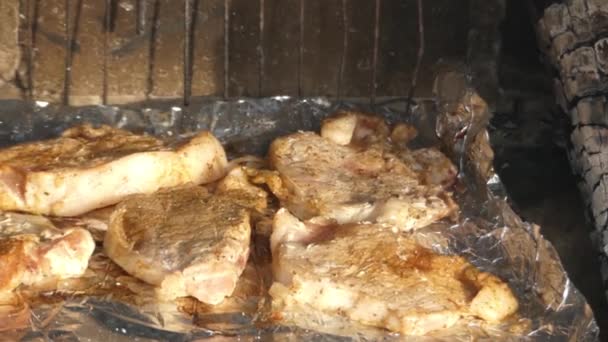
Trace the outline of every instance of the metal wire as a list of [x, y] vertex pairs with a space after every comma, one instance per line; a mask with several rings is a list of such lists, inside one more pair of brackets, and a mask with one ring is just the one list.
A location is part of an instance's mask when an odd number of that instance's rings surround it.
[[73, 47], [72, 43], [71, 20], [71, 0], [65, 0], [64, 4], [65, 6], [65, 33], [64, 31], [65, 39], [65, 48], [64, 71], [62, 103], [67, 106], [69, 99], [69, 91], [71, 74], [72, 58], [72, 53]]
[[347, 4], [347, 0], [342, 0], [342, 12], [343, 34], [343, 49], [341, 58], [340, 62], [338, 82], [337, 89], [337, 97], [340, 101], [342, 97], [342, 91], [344, 75], [347, 54], [348, 46], [348, 33], [349, 29], [348, 25]]
[[298, 54], [297, 77], [298, 93], [298, 97], [302, 97], [302, 79], [301, 79], [303, 59], [304, 47], [303, 49], [304, 39], [304, 22], [305, 4], [305, 0], [299, 0], [299, 38], [298, 47], [299, 45]]
[[159, 24], [160, 6], [160, 0], [155, 0], [154, 3], [152, 19], [152, 24], [150, 30], [149, 46], [148, 55], [148, 65], [147, 72], [148, 72], [146, 96], [149, 98], [153, 91], [154, 85], [154, 74], [153, 76], [156, 53], [156, 49], [155, 48], [158, 28]]
[[192, 55], [193, 51], [192, 46], [193, 24], [192, 26], [193, 18], [193, 0], [184, 0], [184, 40], [183, 63], [183, 102], [186, 107], [189, 103], [191, 95], [192, 77]]
[[230, 24], [230, 14], [231, 0], [225, 0], [224, 3], [224, 88], [223, 97], [228, 100], [229, 96], [229, 46], [230, 42], [229, 38], [230, 36], [229, 32]]
[[103, 23], [107, 26], [104, 28], [110, 32], [114, 32], [116, 27], [116, 19], [118, 12], [118, 0], [109, 0], [108, 2], [107, 0], [108, 8], [107, 6], [108, 12], [107, 17], [108, 21]]
[[136, 29], [136, 33], [139, 35], [143, 35], [145, 31], [146, 25], [147, 0], [137, 0], [136, 6], [137, 18]]
[[[78, 35], [80, 24], [81, 13], [82, 13], [83, 0], [77, 0], [75, 16], [74, 20], [74, 24], [71, 31], [68, 24], [71, 21], [68, 13], [71, 13], [71, 8], [66, 10], [66, 32], [67, 30], [66, 39], [67, 44], [66, 59], [66, 72], [64, 80], [64, 104], [69, 104], [69, 97], [71, 89], [71, 74], [74, 54], [76, 49]], [[70, 0], [66, 0], [66, 6], [71, 6]]]
[[[424, 25], [423, 10], [423, 5], [422, 0], [417, 0], [418, 18], [418, 23], [419, 45], [417, 55], [417, 59], [412, 78], [412, 82], [409, 90], [408, 97], [408, 103], [411, 103], [415, 93], [415, 89], [416, 89], [419, 70], [424, 55], [425, 47]], [[406, 115], [410, 115], [410, 107], [408, 105]]]
[[112, 9], [112, 0], [105, 0], [104, 26], [104, 37], [103, 60], [103, 75], [102, 102], [104, 105], [108, 103], [108, 76], [109, 72], [108, 68], [109, 58], [110, 51], [109, 50], [110, 29], [112, 18], [111, 19]]
[[264, 72], [265, 59], [264, 48], [264, 12], [265, 0], [259, 0], [259, 44], [257, 48], [259, 59], [259, 67], [258, 92], [258, 96], [262, 96], [263, 92]]
[[33, 98], [34, 78], [33, 74], [34, 72], [34, 61], [36, 49], [36, 35], [38, 22], [39, 0], [28, 0], [26, 3], [26, 24], [28, 32], [26, 40], [26, 51], [27, 75], [26, 73], [27, 81], [27, 96], [31, 99]]
[[377, 82], [377, 77], [378, 55], [379, 42], [380, 30], [380, 7], [381, 5], [380, 0], [375, 0], [375, 15], [374, 38], [374, 42], [372, 60], [373, 67], [372, 69], [372, 73], [370, 103], [372, 105], [374, 105], [376, 100]]

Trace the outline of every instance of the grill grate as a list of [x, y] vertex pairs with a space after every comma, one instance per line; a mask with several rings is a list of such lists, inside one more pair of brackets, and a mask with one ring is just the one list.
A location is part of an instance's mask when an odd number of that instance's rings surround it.
[[265, 55], [263, 45], [264, 47], [264, 4], [265, 4], [264, 0], [259, 0], [259, 39], [257, 47], [258, 56], [259, 60], [258, 65], [258, 71], [259, 75], [258, 80], [258, 96], [262, 95], [263, 84], [264, 80], [264, 75]]
[[344, 75], [347, 55], [348, 49], [348, 29], [349, 25], [347, 13], [347, 0], [342, 0], [342, 16], [343, 36], [343, 46], [339, 69], [339, 73], [337, 85], [337, 98], [340, 100], [342, 97], [342, 92]]
[[231, 0], [224, 0], [224, 33], [223, 31], [224, 39], [224, 67], [223, 71], [224, 75], [224, 87], [223, 96], [225, 99], [229, 98], [229, 72], [230, 68], [229, 61], [229, 55], [230, 37], [229, 33], [230, 25], [230, 18]]
[[107, 105], [108, 99], [108, 74], [109, 34], [112, 23], [111, 19], [112, 17], [112, 0], [105, 0], [104, 23], [104, 38], [103, 58], [102, 97], [102, 103]]
[[184, 105], [188, 105], [191, 97], [192, 75], [192, 55], [193, 51], [192, 46], [193, 30], [192, 32], [193, 24], [193, 0], [184, 0], [184, 44], [183, 61], [184, 81], [183, 99]]
[[[135, 0], [134, 5], [135, 34], [143, 38], [148, 37], [146, 98], [151, 98], [155, 85], [154, 70], [157, 57], [156, 45], [159, 37], [161, 10], [161, 0]], [[183, 66], [183, 104], [188, 105], [192, 96], [194, 59], [196, 58], [194, 46], [197, 40], [195, 36], [195, 26], [200, 14], [198, 9], [202, 0], [182, 0], [184, 24], [182, 28], [183, 50], [181, 61], [175, 61]], [[61, 99], [64, 104], [69, 104], [72, 89], [72, 68], [77, 46], [84, 0], [65, 0], [65, 53], [63, 83]], [[339, 63], [336, 67], [337, 75], [336, 89], [332, 91], [339, 100], [352, 94], [345, 92], [347, 65], [355, 64], [349, 54], [355, 46], [349, 46], [353, 34], [363, 34], [359, 32], [351, 32], [351, 20], [349, 10], [353, 8], [355, 0], [341, 0], [339, 7], [343, 30]], [[36, 56], [40, 0], [23, 0], [25, 4], [24, 9], [24, 19], [27, 29], [26, 34], [27, 94], [30, 98], [34, 98], [34, 62]], [[107, 105], [109, 96], [111, 45], [111, 34], [115, 31], [118, 7], [125, 4], [117, 0], [105, 0], [102, 40], [103, 44], [102, 88], [101, 101]], [[378, 95], [378, 67], [383, 24], [383, 3], [390, 0], [375, 0], [373, 4], [374, 9], [372, 36], [372, 46], [369, 50], [370, 78], [368, 95], [370, 103], [374, 104]], [[297, 39], [296, 61], [293, 66], [294, 73], [284, 77], [293, 77], [297, 96], [303, 96], [304, 70], [303, 66], [306, 61], [305, 34], [307, 29], [315, 29], [315, 27], [306, 27], [306, 11], [309, 3], [305, 0], [296, 0], [290, 3], [297, 7]], [[268, 61], [266, 32], [269, 18], [265, 18], [265, 11], [271, 0], [257, 0], [259, 11], [250, 15], [257, 15], [258, 29], [256, 54], [257, 62], [257, 95], [263, 97], [266, 93], [267, 80], [266, 69]], [[230, 74], [232, 70], [231, 49], [231, 15], [233, 8], [233, 0], [223, 0], [223, 64], [220, 68], [223, 73], [223, 88], [217, 92], [225, 98], [237, 97], [241, 95], [231, 91], [231, 81]], [[409, 89], [403, 89], [401, 94], [411, 96], [415, 86], [424, 44], [424, 36], [421, 28], [418, 43], [420, 47], [414, 75]], [[418, 14], [422, 13], [422, 2], [417, 0]], [[91, 2], [86, 3], [91, 6]]]

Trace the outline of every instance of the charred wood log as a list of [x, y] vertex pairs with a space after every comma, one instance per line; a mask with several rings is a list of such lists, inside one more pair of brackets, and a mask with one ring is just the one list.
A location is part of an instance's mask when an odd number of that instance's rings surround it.
[[582, 193], [590, 217], [596, 229], [593, 235], [598, 245], [602, 261], [602, 278], [606, 289], [608, 289], [608, 2], [604, 0], [569, 0], [562, 3], [552, 5], [546, 8], [537, 25], [537, 29], [540, 45], [547, 59], [555, 71], [555, 90], [559, 105], [570, 116], [571, 126], [569, 157], [574, 172], [578, 177], [579, 187]]

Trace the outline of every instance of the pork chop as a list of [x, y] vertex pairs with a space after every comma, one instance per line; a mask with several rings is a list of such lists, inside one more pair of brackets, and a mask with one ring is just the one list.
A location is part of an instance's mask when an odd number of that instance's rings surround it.
[[408, 147], [408, 143], [418, 135], [417, 130], [412, 126], [401, 122], [390, 128], [381, 117], [350, 111], [341, 111], [332, 115], [323, 122], [321, 129], [321, 136], [341, 145], [349, 145], [367, 148], [373, 146], [384, 150], [393, 154], [403, 161], [409, 168], [417, 174], [420, 182], [427, 185], [441, 185], [445, 188], [449, 188], [456, 181], [457, 169], [448, 157], [436, 148], [432, 147], [421, 148], [413, 150]]
[[271, 244], [275, 282], [269, 292], [272, 297], [273, 316], [281, 318], [287, 322], [298, 324], [307, 322], [289, 322], [300, 313], [315, 316], [314, 312], [345, 317], [360, 324], [386, 329], [408, 335], [423, 335], [436, 330], [450, 327], [463, 320], [476, 319], [491, 324], [499, 323], [517, 311], [518, 302], [507, 284], [491, 274], [482, 272], [459, 256], [439, 255], [419, 245], [414, 235], [396, 231], [385, 225], [369, 224], [328, 225], [319, 221], [303, 223], [284, 209], [280, 209], [274, 218]]
[[120, 203], [112, 214], [104, 242], [104, 248], [108, 256], [130, 274], [146, 282], [157, 286], [159, 298], [166, 300], [187, 296], [192, 296], [207, 304], [219, 304], [232, 293], [248, 260], [251, 234], [250, 211], [265, 207], [265, 192], [245, 182], [243, 172], [236, 169], [219, 186], [215, 195], [202, 187], [192, 185], [166, 189], [150, 195], [135, 195]]
[[0, 150], [0, 209], [60, 216], [75, 216], [94, 209], [117, 203], [128, 195], [138, 193], [151, 193], [161, 188], [180, 185], [192, 182], [199, 184], [217, 180], [224, 174], [227, 161], [224, 150], [218, 140], [208, 132], [202, 132], [176, 148], [170, 147], [164, 142], [151, 136], [139, 135], [107, 126], [95, 128], [90, 125], [82, 125], [66, 130], [59, 138], [22, 144]]
[[271, 145], [269, 152], [269, 161], [276, 174], [266, 174], [265, 181], [284, 206], [301, 219], [307, 219], [318, 216], [333, 219], [340, 223], [367, 221], [393, 224], [403, 230], [410, 230], [420, 228], [453, 213], [457, 208], [450, 195], [439, 186], [422, 184], [417, 174], [397, 156], [374, 144], [362, 148], [351, 145], [342, 145], [311, 132], [301, 132], [276, 139]]
[[2, 272], [0, 276], [0, 294], [5, 295], [21, 285], [32, 286], [47, 286], [49, 283], [68, 278], [81, 276], [85, 271], [95, 246], [94, 240], [88, 231], [80, 228], [60, 230], [55, 228], [46, 218], [28, 215], [8, 213], [2, 215], [0, 223], [0, 268]]

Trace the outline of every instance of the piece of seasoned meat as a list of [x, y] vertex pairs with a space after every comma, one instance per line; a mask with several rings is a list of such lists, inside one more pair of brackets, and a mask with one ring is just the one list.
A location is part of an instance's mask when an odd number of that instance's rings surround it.
[[421, 183], [429, 185], [439, 185], [447, 189], [455, 183], [457, 175], [457, 170], [455, 166], [448, 157], [436, 148], [419, 148], [421, 149], [411, 150], [403, 149], [395, 151], [395, 154], [418, 175]]
[[415, 172], [422, 183], [428, 185], [441, 185], [447, 188], [455, 183], [457, 170], [451, 160], [436, 148], [421, 148], [413, 150], [407, 147], [408, 143], [417, 136], [417, 130], [411, 125], [400, 123], [390, 128], [381, 117], [350, 111], [341, 111], [329, 117], [322, 123], [321, 136], [341, 145], [348, 145], [366, 148], [374, 147], [392, 153], [404, 162], [411, 170]]
[[311, 222], [302, 222], [284, 209], [280, 209], [274, 218], [271, 244], [275, 282], [271, 288], [273, 316], [287, 323], [306, 326], [308, 322], [304, 317], [314, 318], [318, 315], [333, 315], [347, 318], [359, 324], [381, 328], [408, 335], [423, 335], [430, 332], [450, 327], [464, 320], [478, 320], [490, 324], [499, 323], [517, 311], [518, 303], [509, 286], [492, 274], [482, 272], [459, 256], [440, 255], [419, 245], [414, 235], [393, 230], [390, 226], [375, 224], [350, 224], [342, 225], [328, 224], [317, 219]]
[[210, 133], [202, 132], [176, 148], [170, 147], [160, 140], [151, 136], [139, 135], [107, 126], [95, 128], [90, 125], [82, 125], [66, 130], [60, 137], [55, 139], [22, 144], [0, 150], [0, 209], [60, 216], [75, 216], [94, 209], [117, 203], [128, 195], [138, 193], [151, 193], [161, 188], [191, 183], [205, 183], [215, 181], [224, 175], [227, 162], [224, 150], [219, 141]]
[[267, 173], [262, 177], [284, 206], [301, 219], [307, 219], [318, 216], [333, 219], [340, 223], [367, 221], [392, 224], [403, 230], [410, 230], [420, 228], [451, 214], [457, 209], [450, 196], [441, 186], [421, 183], [418, 174], [394, 154], [374, 144], [362, 148], [351, 144], [342, 145], [311, 132], [301, 132], [276, 139], [270, 147], [269, 160], [272, 168], [276, 170], [275, 174]]
[[248, 184], [241, 169], [235, 169], [218, 186], [216, 193], [211, 193], [202, 187], [194, 185], [165, 189], [151, 195], [135, 195], [128, 198], [117, 206], [111, 217], [104, 243], [105, 252], [115, 262], [132, 275], [158, 287], [158, 294], [161, 299], [170, 300], [177, 297], [192, 296], [205, 303], [218, 304], [231, 295], [246, 264], [249, 256], [251, 231], [250, 214], [252, 210], [263, 210], [266, 205], [266, 193], [254, 186]]
[[80, 228], [60, 230], [54, 227], [51, 222], [42, 217], [9, 213], [4, 213], [0, 225], [0, 268], [2, 272], [0, 276], [0, 295], [5, 295], [21, 285], [32, 286], [46, 286], [51, 283], [63, 279], [81, 276], [85, 271], [95, 247], [94, 240], [88, 231]]

